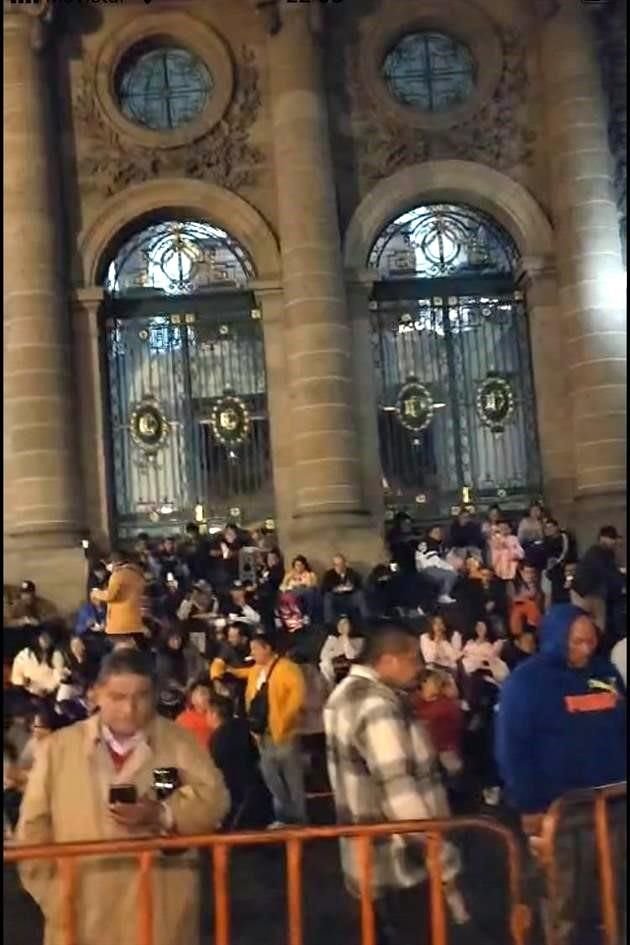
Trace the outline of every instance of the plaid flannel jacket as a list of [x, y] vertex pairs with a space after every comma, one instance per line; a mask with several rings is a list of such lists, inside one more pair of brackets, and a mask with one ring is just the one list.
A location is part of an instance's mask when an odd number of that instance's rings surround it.
[[[450, 811], [430, 738], [422, 723], [412, 718], [399, 695], [380, 680], [371, 669], [363, 665], [354, 665], [346, 678], [331, 694], [324, 711], [329, 776], [334, 794], [338, 823], [343, 824], [373, 823], [449, 817]], [[389, 890], [412, 887], [426, 878], [422, 841], [417, 834], [390, 836], [374, 842], [374, 859], [372, 887], [373, 898], [379, 898]], [[341, 839], [341, 859], [347, 888], [355, 897], [359, 891], [359, 875], [352, 840]], [[452, 845], [445, 843], [443, 847], [443, 880], [451, 880], [459, 871], [459, 855]]]

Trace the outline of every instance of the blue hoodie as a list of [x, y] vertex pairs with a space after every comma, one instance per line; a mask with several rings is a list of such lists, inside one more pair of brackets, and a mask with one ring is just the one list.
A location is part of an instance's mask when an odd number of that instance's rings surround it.
[[593, 787], [626, 780], [626, 735], [624, 687], [617, 670], [608, 659], [595, 656], [584, 669], [570, 668], [567, 662], [568, 637], [571, 624], [585, 612], [570, 604], [559, 604], [550, 608], [543, 621], [541, 651], [517, 667], [502, 687], [496, 726], [496, 757], [509, 800], [521, 813], [541, 813], [558, 797], [571, 790]]

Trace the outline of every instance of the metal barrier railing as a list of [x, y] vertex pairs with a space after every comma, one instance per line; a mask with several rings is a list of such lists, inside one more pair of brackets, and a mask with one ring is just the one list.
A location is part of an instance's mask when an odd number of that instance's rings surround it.
[[[609, 802], [627, 797], [627, 785], [625, 782], [594, 789], [572, 792], [555, 801], [542, 819], [542, 830], [540, 840], [540, 861], [545, 872], [548, 900], [552, 905], [561, 900], [560, 881], [556, 851], [557, 839], [568, 816], [577, 809], [593, 810], [599, 881], [599, 897], [605, 945], [620, 945], [621, 939], [619, 932], [617, 897], [613, 864], [614, 858], [608, 813]], [[547, 930], [547, 945], [559, 945], [560, 939], [554, 921]]]
[[77, 945], [75, 902], [77, 858], [119, 854], [134, 855], [139, 861], [138, 945], [153, 945], [153, 912], [151, 872], [154, 859], [160, 851], [211, 848], [213, 861], [214, 920], [214, 945], [231, 945], [228, 869], [231, 850], [240, 847], [284, 844], [286, 851], [287, 877], [287, 945], [303, 945], [303, 894], [302, 857], [304, 845], [315, 840], [353, 838], [356, 845], [360, 876], [360, 909], [361, 945], [376, 945], [375, 918], [371, 887], [373, 843], [375, 839], [397, 834], [420, 834], [426, 845], [426, 861], [430, 891], [430, 916], [433, 945], [448, 945], [448, 926], [441, 867], [441, 852], [444, 835], [477, 830], [493, 835], [501, 840], [506, 849], [508, 874], [510, 945], [526, 945], [531, 917], [522, 895], [522, 870], [519, 840], [513, 832], [499, 823], [486, 818], [459, 817], [454, 819], [350, 826], [327, 826], [200, 836], [20, 846], [5, 848], [4, 863], [40, 860], [56, 861], [61, 883], [63, 945]]

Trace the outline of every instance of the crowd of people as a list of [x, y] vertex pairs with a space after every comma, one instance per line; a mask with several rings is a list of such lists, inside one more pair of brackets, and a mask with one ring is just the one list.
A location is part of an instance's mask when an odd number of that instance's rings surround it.
[[[56, 618], [31, 581], [24, 581], [15, 600], [5, 602], [5, 623], [19, 639], [5, 684], [4, 799], [5, 839], [13, 835], [34, 764], [55, 730], [103, 721], [102, 687], [124, 672], [151, 675], [157, 715], [174, 722], [221, 773], [230, 798], [212, 818], [226, 829], [306, 824], [308, 792], [332, 791], [339, 821], [416, 819], [507, 804], [526, 816], [538, 812], [563, 789], [600, 783], [604, 765], [586, 766], [587, 774], [557, 749], [538, 741], [541, 758], [532, 759], [531, 732], [542, 726], [523, 693], [539, 673], [543, 685], [553, 685], [555, 698], [580, 698], [572, 676], [557, 684], [545, 660], [561, 674], [598, 665], [610, 693], [625, 692], [625, 571], [615, 559], [620, 537], [612, 526], [603, 526], [595, 544], [579, 556], [574, 538], [537, 502], [515, 523], [496, 505], [482, 519], [463, 507], [448, 529], [438, 524], [419, 532], [408, 515], [396, 515], [387, 536], [388, 560], [376, 564], [365, 581], [339, 553], [320, 577], [302, 554], [286, 563], [271, 531], [246, 532], [232, 523], [211, 536], [189, 523], [184, 535], [155, 539], [140, 533], [131, 547], [90, 561], [85, 598], [71, 627]], [[457, 851], [445, 847], [445, 889], [454, 922], [464, 923], [468, 917], [457, 887]], [[379, 917], [383, 941], [404, 941], [386, 896]], [[395, 849], [383, 863], [382, 876], [405, 874]], [[111, 758], [126, 757], [130, 746], [113, 733]], [[616, 745], [605, 774], [618, 776], [621, 769]], [[618, 737], [617, 694], [608, 707], [615, 710], [608, 730]], [[423, 876], [420, 866], [399, 886], [416, 886]], [[355, 869], [348, 852], [343, 867], [350, 888]], [[543, 789], [537, 779], [547, 764], [554, 768]], [[565, 733], [572, 752], [580, 726]]]

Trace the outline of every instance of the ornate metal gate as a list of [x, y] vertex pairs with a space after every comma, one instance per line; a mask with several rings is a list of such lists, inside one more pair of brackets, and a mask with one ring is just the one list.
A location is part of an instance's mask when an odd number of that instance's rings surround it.
[[371, 306], [373, 346], [377, 377], [380, 449], [386, 499], [391, 508], [415, 506], [415, 514], [423, 519], [444, 518], [462, 501], [484, 504], [498, 501], [507, 506], [524, 504], [540, 490], [540, 470], [526, 309], [522, 294], [515, 287], [512, 271], [517, 255], [508, 238], [492, 221], [469, 209], [442, 205], [417, 209], [390, 225], [374, 247], [371, 262], [386, 277], [376, 285]]
[[[248, 523], [273, 516], [273, 495], [262, 322], [252, 294], [239, 288], [242, 278], [222, 278], [231, 288], [209, 291], [212, 286], [193, 281], [189, 264], [184, 285], [184, 250], [189, 246], [197, 273], [217, 263], [217, 248], [223, 253], [222, 272], [234, 261], [234, 247], [227, 247], [225, 234], [195, 234], [196, 240], [184, 244], [181, 224], [165, 224], [150, 228], [150, 248], [136, 240], [123, 265], [108, 276], [108, 287], [114, 290], [106, 305], [105, 344], [109, 390], [109, 413], [115, 528], [121, 538], [141, 530], [173, 531], [189, 520], [224, 522], [228, 518]], [[132, 257], [155, 265], [156, 230], [160, 230], [162, 265], [169, 278], [175, 276], [171, 293], [161, 279], [160, 292], [133, 277], [131, 289], [115, 292], [126, 272], [126, 261]]]

